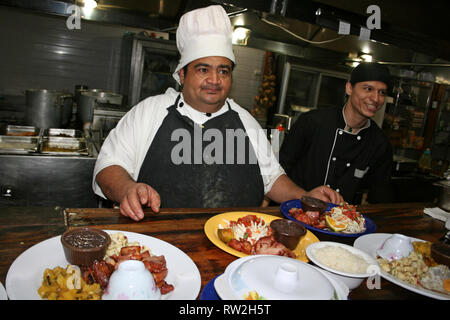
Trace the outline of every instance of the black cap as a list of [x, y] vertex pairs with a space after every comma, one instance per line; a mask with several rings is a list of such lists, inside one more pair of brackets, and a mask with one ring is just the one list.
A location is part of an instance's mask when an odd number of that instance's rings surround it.
[[353, 70], [351, 74], [350, 81], [351, 84], [354, 85], [358, 82], [369, 81], [378, 81], [383, 82], [390, 88], [391, 84], [389, 69], [384, 65], [376, 63], [370, 63], [364, 62], [366, 63], [361, 63], [356, 67]]

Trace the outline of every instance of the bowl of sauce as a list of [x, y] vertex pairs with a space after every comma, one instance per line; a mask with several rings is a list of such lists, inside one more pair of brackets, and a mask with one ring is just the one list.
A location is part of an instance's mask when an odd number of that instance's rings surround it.
[[302, 210], [303, 208], [304, 212], [310, 211], [322, 213], [327, 209], [328, 205], [327, 203], [319, 199], [307, 196], [303, 196], [300, 200], [302, 205]]
[[281, 243], [289, 249], [294, 251], [300, 240], [307, 232], [306, 228], [299, 224], [293, 221], [285, 219], [276, 219], [271, 222], [270, 226], [273, 231], [274, 237], [276, 241]]
[[111, 241], [109, 234], [101, 230], [85, 227], [81, 228], [77, 228], [68, 230], [61, 236], [61, 241], [66, 259], [70, 264], [90, 266], [95, 260], [102, 260]]

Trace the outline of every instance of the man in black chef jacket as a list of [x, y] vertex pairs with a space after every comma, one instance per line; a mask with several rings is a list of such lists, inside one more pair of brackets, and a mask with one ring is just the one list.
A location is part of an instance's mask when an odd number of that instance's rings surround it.
[[[182, 56], [173, 76], [182, 86], [181, 93], [170, 88], [163, 94], [146, 98], [131, 109], [108, 135], [98, 156], [94, 170], [93, 189], [98, 195], [120, 203], [120, 213], [137, 221], [145, 217], [141, 206], [148, 206], [157, 212], [161, 206], [168, 208], [191, 207], [204, 207], [208, 208], [257, 206], [261, 205], [264, 195], [277, 202], [298, 198], [306, 194], [335, 203], [343, 199], [338, 193], [325, 186], [320, 186], [308, 192], [294, 184], [287, 176], [272, 152], [265, 133], [250, 113], [228, 97], [231, 87], [235, 59], [232, 48], [232, 30], [229, 18], [221, 6], [217, 5], [191, 11], [182, 16], [177, 31], [177, 46]], [[234, 143], [235, 134], [239, 141]]]
[[344, 107], [322, 108], [305, 113], [300, 116], [285, 139], [280, 150], [280, 163], [290, 178], [300, 186], [307, 189], [322, 185], [326, 185], [340, 193], [347, 202], [357, 204], [363, 190], [368, 190], [368, 203], [385, 203], [392, 202], [391, 174], [393, 161], [393, 155], [392, 148], [387, 138], [379, 127], [371, 119], [382, 106], [390, 83], [390, 77], [388, 68], [377, 63], [361, 63], [352, 72], [350, 80], [345, 87], [348, 98]]

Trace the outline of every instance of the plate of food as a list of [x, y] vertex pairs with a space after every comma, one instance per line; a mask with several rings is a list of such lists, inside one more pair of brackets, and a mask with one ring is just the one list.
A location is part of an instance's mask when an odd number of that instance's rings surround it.
[[[408, 290], [435, 299], [450, 300], [450, 270], [448, 266], [436, 262], [431, 255], [431, 247], [432, 243], [424, 240], [401, 235], [408, 240], [411, 248], [409, 252], [404, 253], [400, 256], [395, 256], [392, 254], [385, 255], [388, 251], [399, 252], [398, 246], [406, 247], [404, 243], [398, 241], [387, 243], [388, 239], [393, 239], [396, 235], [385, 233], [374, 233], [365, 235], [355, 240], [353, 246], [365, 252], [377, 260], [381, 277]], [[384, 259], [380, 254], [385, 256]], [[391, 248], [386, 247], [391, 246]]]
[[0, 300], [8, 300], [7, 294], [5, 289], [2, 283], [0, 281]]
[[288, 219], [298, 222], [311, 231], [337, 236], [344, 237], [358, 237], [367, 234], [372, 233], [376, 231], [376, 226], [374, 222], [366, 216], [360, 213], [356, 210], [356, 206], [345, 203], [338, 205], [325, 202], [323, 208], [313, 209], [306, 210], [300, 198], [281, 203], [280, 209], [284, 216]]
[[219, 298], [223, 300], [346, 300], [348, 296], [349, 290], [343, 282], [327, 274], [321, 269], [308, 263], [282, 256], [266, 255], [251, 255], [236, 260], [229, 264], [224, 273], [215, 278], [214, 285], [215, 290]]
[[[6, 289], [9, 299], [15, 300], [63, 299], [62, 292], [75, 299], [100, 299], [105, 290], [99, 289], [98, 280], [105, 276], [103, 272], [107, 266], [122, 259], [127, 259], [123, 250], [134, 247], [141, 248], [138, 256], [146, 257], [149, 262], [157, 264], [161, 271], [165, 270], [162, 280], [167, 286], [168, 290], [160, 296], [162, 300], [191, 300], [196, 299], [200, 291], [201, 279], [199, 271], [196, 265], [185, 253], [174, 246], [166, 242], [153, 237], [137, 233], [114, 230], [103, 230], [111, 236], [111, 242], [106, 250], [105, 259], [100, 261], [103, 265], [95, 266], [78, 266], [70, 264], [66, 258], [61, 241], [61, 235], [43, 241], [31, 247], [25, 251], [11, 264], [6, 277]], [[73, 290], [77, 283], [81, 283], [81, 289]], [[157, 273], [152, 273], [153, 277]]]
[[269, 254], [292, 257], [301, 261], [308, 262], [305, 251], [308, 245], [320, 240], [311, 232], [306, 229], [306, 234], [302, 237], [295, 248], [291, 250], [275, 240], [273, 236], [273, 232], [270, 223], [275, 220], [283, 218], [262, 213], [248, 212], [227, 212], [215, 216], [211, 218], [205, 223], [204, 230], [206, 235], [211, 242], [224, 251], [238, 257], [243, 257], [254, 254]]

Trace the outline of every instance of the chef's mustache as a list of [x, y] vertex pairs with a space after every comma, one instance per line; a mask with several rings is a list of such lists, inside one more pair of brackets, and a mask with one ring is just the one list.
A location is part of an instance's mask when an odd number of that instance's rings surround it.
[[200, 87], [204, 90], [221, 90], [222, 88], [222, 86], [220, 85], [207, 85]]

